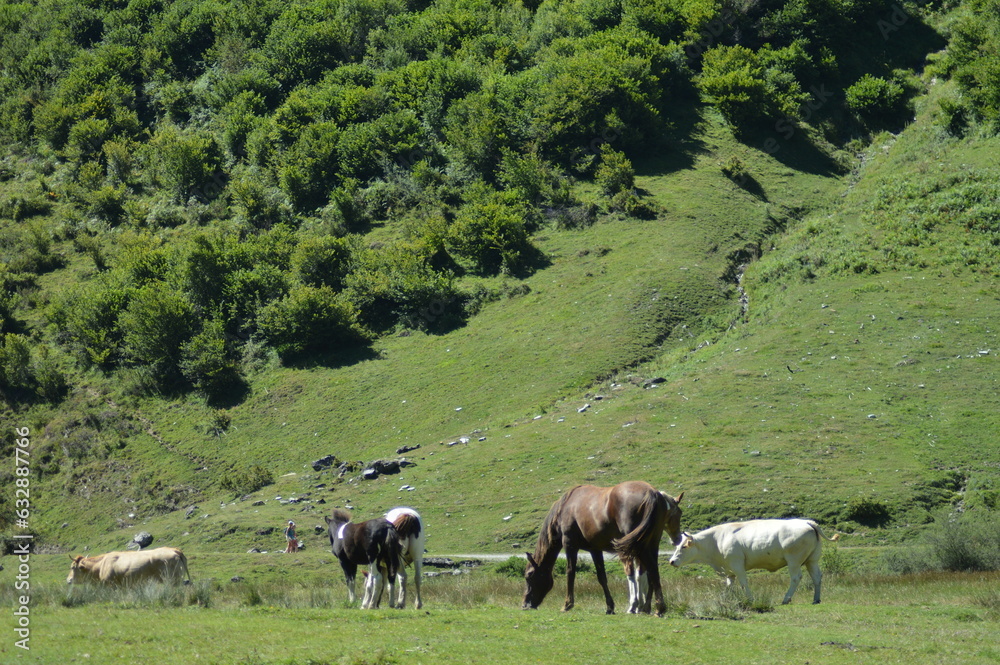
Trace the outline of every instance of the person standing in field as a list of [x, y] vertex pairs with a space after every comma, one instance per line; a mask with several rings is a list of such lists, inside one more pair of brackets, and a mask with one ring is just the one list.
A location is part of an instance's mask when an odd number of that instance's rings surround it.
[[284, 532], [287, 543], [285, 553], [294, 553], [298, 551], [299, 547], [296, 535], [295, 525], [294, 521], [289, 520], [286, 528]]

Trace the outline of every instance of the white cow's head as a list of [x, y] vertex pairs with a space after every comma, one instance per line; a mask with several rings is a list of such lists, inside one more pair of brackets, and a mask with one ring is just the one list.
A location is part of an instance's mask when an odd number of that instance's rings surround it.
[[682, 533], [680, 542], [671, 556], [669, 561], [670, 565], [677, 567], [690, 563], [697, 555], [697, 545], [692, 536], [687, 532]]
[[70, 554], [71, 564], [71, 569], [66, 581], [67, 584], [82, 583], [84, 580], [87, 571], [83, 568], [82, 563], [85, 557], [79, 556], [74, 557]]

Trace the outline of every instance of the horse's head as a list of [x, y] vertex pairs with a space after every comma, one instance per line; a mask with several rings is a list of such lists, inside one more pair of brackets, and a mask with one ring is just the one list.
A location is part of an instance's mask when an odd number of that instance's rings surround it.
[[527, 553], [527, 563], [525, 571], [526, 589], [522, 609], [536, 609], [541, 603], [554, 584], [552, 567], [539, 566], [530, 553]]
[[661, 491], [661, 493], [667, 500], [669, 510], [665, 524], [665, 529], [672, 542], [675, 546], [679, 544], [681, 539], [681, 533], [680, 522], [682, 514], [679, 504], [683, 497], [683, 491], [677, 497], [672, 497]]

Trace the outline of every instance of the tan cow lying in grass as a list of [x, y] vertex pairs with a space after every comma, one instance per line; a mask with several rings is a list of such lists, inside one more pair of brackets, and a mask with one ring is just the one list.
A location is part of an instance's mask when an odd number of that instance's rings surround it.
[[162, 547], [144, 551], [118, 551], [90, 557], [77, 556], [70, 557], [72, 561], [70, 573], [67, 579], [67, 584], [77, 584], [91, 582], [116, 586], [124, 586], [150, 581], [161, 581], [171, 583], [181, 583], [185, 578], [190, 582], [186, 557], [178, 548]]

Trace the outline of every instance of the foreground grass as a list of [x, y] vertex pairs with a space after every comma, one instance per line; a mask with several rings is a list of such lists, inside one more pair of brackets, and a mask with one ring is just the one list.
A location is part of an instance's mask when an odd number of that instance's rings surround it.
[[[521, 580], [481, 573], [425, 581], [425, 609], [363, 611], [347, 606], [339, 579], [318, 588], [295, 584], [246, 586], [197, 583], [188, 589], [139, 597], [126, 594], [109, 595], [83, 591], [79, 604], [66, 601], [66, 590], [51, 584], [40, 589], [32, 613], [31, 651], [14, 648], [11, 639], [0, 645], [0, 660], [6, 663], [119, 663], [155, 658], [162, 665], [197, 662], [239, 665], [354, 663], [524, 663], [601, 662], [645, 659], [682, 651], [687, 663], [860, 663], [988, 663], [1000, 657], [995, 637], [1000, 626], [995, 590], [999, 574], [933, 574], [918, 576], [828, 576], [823, 605], [809, 605], [809, 589], [802, 588], [792, 605], [772, 607], [788, 580], [783, 574], [754, 576], [752, 583], [763, 612], [743, 610], [720, 619], [726, 600], [719, 580], [669, 573], [664, 587], [670, 609], [665, 618], [603, 614], [603, 601], [590, 574], [581, 579], [576, 610], [561, 614], [562, 582], [538, 612], [519, 611]], [[624, 583], [615, 578], [614, 596], [624, 600]]]

